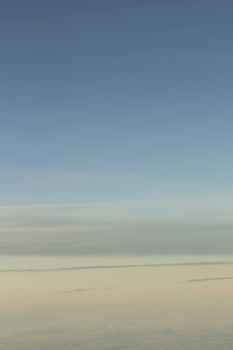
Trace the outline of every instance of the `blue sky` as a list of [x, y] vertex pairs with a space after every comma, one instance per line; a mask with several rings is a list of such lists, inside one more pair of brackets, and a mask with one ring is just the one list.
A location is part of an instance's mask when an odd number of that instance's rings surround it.
[[202, 207], [208, 197], [208, 206], [222, 214], [222, 202], [213, 203], [213, 198], [224, 198], [224, 210], [231, 211], [232, 178], [233, 168], [232, 162], [233, 146], [232, 90], [233, 86], [232, 2], [225, 0], [158, 1], [154, 0], [65, 0], [29, 0], [3, 0], [0, 5], [0, 41], [1, 45], [0, 66], [0, 117], [1, 121], [0, 136], [0, 206], [55, 205], [87, 203], [116, 203], [117, 208], [128, 206], [132, 213], [135, 203], [145, 217], [149, 209], [151, 217], [158, 214], [161, 203], [164, 218], [166, 211], [171, 214], [177, 198], [182, 198], [180, 212], [184, 211], [188, 204], [190, 212]]

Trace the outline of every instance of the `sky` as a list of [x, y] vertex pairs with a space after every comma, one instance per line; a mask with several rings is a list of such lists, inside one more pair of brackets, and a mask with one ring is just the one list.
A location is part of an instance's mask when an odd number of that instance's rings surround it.
[[2, 0], [0, 4], [0, 123], [0, 218], [0, 253], [23, 254], [146, 253], [231, 253], [233, 225], [232, 214], [233, 205], [232, 164], [233, 145], [232, 90], [233, 85], [232, 2], [228, 0], [117, 0], [39, 0]]

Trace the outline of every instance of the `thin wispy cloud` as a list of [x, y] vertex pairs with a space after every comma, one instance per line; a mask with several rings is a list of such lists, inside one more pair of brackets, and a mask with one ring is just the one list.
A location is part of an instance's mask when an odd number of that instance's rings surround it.
[[[152, 192], [146, 192], [144, 197], [140, 198], [105, 201], [96, 200], [83, 202], [70, 203], [68, 202], [51, 204], [49, 203], [0, 206], [0, 214], [13, 214], [13, 212], [23, 213], [32, 212], [38, 213], [38, 210], [51, 215], [57, 211], [69, 212], [74, 214], [76, 209], [76, 213], [82, 209], [99, 211], [99, 209], [107, 212], [109, 218], [109, 209], [113, 213], [117, 211], [119, 215], [125, 213], [136, 220], [145, 217], [151, 220], [162, 220], [166, 219], [166, 223], [172, 220], [187, 222], [195, 221], [204, 222], [229, 222], [233, 223], [232, 215], [233, 203], [233, 195], [232, 191], [226, 192], [192, 193], [181, 195], [172, 195]], [[60, 172], [56, 173], [43, 173], [41, 176], [37, 174], [39, 183], [41, 177], [55, 183], [57, 177], [59, 181], [64, 181], [69, 183], [71, 179], [77, 180], [81, 186], [82, 181], [104, 181], [105, 183], [109, 181], [130, 183], [132, 180], [139, 181], [143, 180], [146, 175], [138, 173], [118, 173], [114, 174], [88, 173], [73, 173]], [[31, 176], [26, 175], [25, 182], [30, 183]]]
[[103, 291], [112, 290], [117, 288], [109, 287], [104, 287], [102, 288], [81, 288], [66, 290], [59, 292], [62, 293], [68, 294], [88, 292]]
[[[119, 254], [215, 254], [231, 254], [233, 245], [233, 222], [232, 218], [233, 198], [232, 193], [219, 192], [213, 193], [194, 194], [179, 196], [159, 196], [153, 200], [152, 199], [111, 201], [91, 201], [84, 203], [70, 203], [0, 206], [0, 254], [52, 255]], [[138, 175], [124, 174], [121, 181], [132, 182], [128, 179]]]
[[[6, 269], [0, 269], [0, 273], [4, 274], [5, 273], [29, 273], [34, 272], [32, 273], [39, 272], [37, 273], [46, 272], [64, 272], [88, 270], [105, 270], [126, 269], [145, 268], [176, 267], [209, 266], [229, 266], [233, 265], [233, 261], [201, 261], [197, 262], [190, 262], [166, 263], [144, 264], [133, 264], [111, 265], [98, 265], [76, 266], [65, 267], [53, 268], [40, 268]], [[202, 281], [198, 279], [196, 280], [188, 280], [185, 282], [189, 282]]]
[[229, 276], [225, 277], [213, 277], [192, 279], [186, 280], [185, 283], [197, 283], [217, 281], [233, 280], [233, 277], [232, 276]]
[[42, 183], [51, 183], [70, 181], [118, 181], [139, 180], [145, 178], [146, 174], [138, 172], [88, 172], [76, 171], [54, 170], [44, 170], [46, 171], [29, 172], [7, 173], [1, 172], [0, 177], [9, 181], [15, 181], [26, 182], [31, 184]]

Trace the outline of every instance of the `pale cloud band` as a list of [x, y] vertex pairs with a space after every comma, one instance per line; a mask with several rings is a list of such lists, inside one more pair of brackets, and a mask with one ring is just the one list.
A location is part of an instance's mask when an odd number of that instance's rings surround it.
[[86, 255], [91, 254], [95, 255], [146, 254], [233, 254], [233, 222], [231, 214], [233, 206], [230, 194], [216, 194], [176, 197], [170, 198], [166, 197], [150, 200], [115, 202], [110, 203], [106, 202], [77, 204], [10, 206], [0, 207], [0, 254], [55, 255]]

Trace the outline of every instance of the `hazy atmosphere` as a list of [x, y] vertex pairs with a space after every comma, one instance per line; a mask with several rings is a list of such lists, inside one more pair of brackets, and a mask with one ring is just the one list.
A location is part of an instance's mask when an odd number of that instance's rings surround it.
[[0, 0], [0, 122], [0, 345], [5, 350], [47, 350], [52, 349], [77, 350], [130, 350], [231, 349], [233, 318], [231, 295], [233, 290], [233, 144], [232, 91], [233, 87], [232, 0]]

